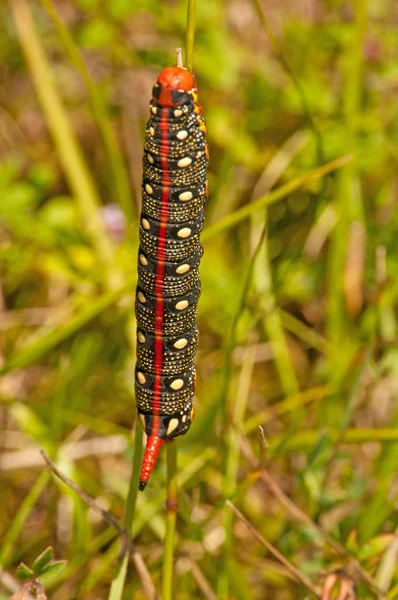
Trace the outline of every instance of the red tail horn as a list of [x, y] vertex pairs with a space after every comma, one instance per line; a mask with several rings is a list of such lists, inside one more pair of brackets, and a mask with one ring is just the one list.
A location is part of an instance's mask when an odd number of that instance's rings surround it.
[[143, 491], [145, 488], [156, 462], [159, 451], [163, 443], [163, 440], [156, 436], [148, 436], [146, 442], [146, 446], [142, 463], [139, 486], [139, 490]]

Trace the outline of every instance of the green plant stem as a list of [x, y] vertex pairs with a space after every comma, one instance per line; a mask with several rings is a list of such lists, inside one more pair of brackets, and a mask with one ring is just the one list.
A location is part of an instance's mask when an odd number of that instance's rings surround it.
[[[362, 220], [363, 212], [357, 168], [355, 162], [344, 166], [339, 175], [338, 200], [338, 220], [332, 239], [332, 247], [330, 257], [330, 267], [328, 321], [329, 340], [335, 347], [336, 351], [340, 352], [341, 339], [344, 334], [345, 328], [342, 275], [346, 256], [347, 240], [350, 223], [355, 219]], [[350, 44], [347, 49], [343, 66], [345, 82], [343, 92], [343, 108], [347, 140], [346, 144], [350, 151], [355, 152], [356, 141], [355, 137], [359, 115], [361, 111], [361, 101], [363, 40], [366, 24], [366, 2], [355, 0], [355, 21]]]
[[[263, 245], [263, 252], [259, 256], [256, 262], [255, 269], [255, 282], [256, 290], [259, 295], [259, 299], [260, 309], [264, 309], [265, 317], [262, 323], [271, 345], [276, 367], [284, 394], [288, 396], [295, 394], [299, 391], [299, 387], [288, 349], [287, 343], [273, 289], [271, 269], [268, 248], [268, 237], [266, 233]], [[267, 225], [267, 210], [265, 209], [262, 219], [265, 227]]]
[[[236, 392], [233, 414], [231, 422], [228, 426], [225, 436], [227, 447], [225, 464], [226, 466], [226, 472], [224, 482], [224, 498], [227, 499], [233, 498], [237, 489], [237, 480], [239, 467], [240, 449], [240, 437], [243, 429], [245, 416], [249, 395], [256, 351], [255, 347], [251, 346], [247, 351], [242, 367]], [[230, 584], [230, 574], [233, 568], [232, 555], [233, 557], [233, 535], [232, 531], [233, 521], [231, 510], [224, 506], [223, 522], [225, 537], [223, 553], [223, 567], [220, 571], [218, 585], [218, 598], [227, 600]]]
[[[126, 503], [124, 523], [126, 531], [133, 537], [132, 527], [136, 505], [139, 478], [141, 461], [143, 449], [142, 446], [143, 434], [143, 430], [140, 423], [137, 423], [134, 440], [134, 449], [132, 465], [132, 471], [129, 484], [129, 488]], [[119, 560], [114, 577], [112, 581], [108, 600], [121, 600], [125, 584], [128, 564], [130, 559], [129, 547], [126, 547], [125, 553]]]
[[133, 209], [132, 192], [123, 158], [119, 148], [116, 136], [112, 127], [108, 113], [107, 105], [100, 87], [94, 82], [84, 61], [78, 47], [68, 29], [62, 21], [52, 1], [53, 0], [40, 0], [46, 10], [51, 18], [55, 26], [66, 51], [71, 61], [80, 74], [83, 80], [89, 95], [92, 111], [100, 132], [110, 165], [115, 196], [129, 221], [133, 220]]
[[137, 422], [134, 440], [134, 450], [132, 466], [132, 473], [129, 485], [129, 489], [126, 504], [126, 509], [124, 522], [126, 530], [133, 536], [133, 521], [136, 505], [141, 462], [143, 451], [143, 429], [140, 423]]
[[[238, 436], [237, 423], [239, 426], [239, 431], [243, 430], [243, 422], [247, 399], [248, 390], [245, 388], [236, 394], [231, 385], [232, 375], [232, 352], [236, 345], [236, 340], [238, 325], [246, 304], [247, 296], [250, 289], [255, 264], [266, 235], [266, 227], [264, 227], [250, 261], [246, 275], [243, 282], [242, 293], [232, 322], [230, 336], [225, 351], [226, 355], [221, 393], [221, 416], [225, 432], [224, 437], [223, 462], [227, 467], [224, 483], [224, 499], [231, 497], [235, 491], [237, 471], [239, 458]], [[225, 541], [223, 552], [223, 567], [218, 580], [218, 598], [228, 598], [231, 577], [232, 521], [228, 512], [224, 510], [223, 521], [224, 521]], [[232, 392], [234, 409], [232, 421], [229, 422], [228, 406]], [[251, 378], [251, 374], [249, 378], [245, 377], [244, 382]]]
[[[353, 162], [344, 167], [339, 174], [337, 184], [336, 208], [338, 219], [332, 235], [328, 260], [326, 327], [326, 334], [329, 345], [329, 362], [330, 378], [333, 378], [337, 397], [343, 398], [343, 385], [349, 369], [351, 356], [350, 347], [352, 343], [350, 333], [351, 322], [347, 314], [344, 299], [344, 276], [348, 267], [347, 255], [351, 223], [357, 220], [363, 223], [364, 216], [358, 168], [357, 163]], [[343, 59], [343, 75], [344, 79], [343, 96], [343, 110], [345, 126], [345, 145], [349, 151], [355, 153], [357, 144], [356, 135], [361, 111], [363, 42], [366, 25], [367, 1], [355, 0], [355, 16], [351, 33]], [[345, 401], [338, 403], [334, 397], [323, 406], [322, 421], [327, 422], [334, 427], [342, 423], [342, 416], [345, 410]]]
[[9, 0], [12, 10], [19, 39], [28, 64], [37, 95], [45, 115], [47, 123], [55, 143], [63, 167], [71, 189], [75, 196], [86, 225], [88, 233], [105, 269], [105, 277], [108, 285], [112, 285], [115, 280], [113, 274], [113, 250], [111, 242], [106, 233], [99, 213], [100, 201], [96, 188], [57, 90], [39, 37], [36, 32], [29, 3], [25, 0]]
[[177, 465], [177, 443], [175, 441], [167, 445], [166, 449], [167, 463], [167, 495], [166, 508], [167, 512], [166, 517], [166, 533], [164, 546], [163, 563], [162, 600], [171, 600], [176, 597], [173, 594], [173, 564], [175, 540], [176, 519], [178, 502]]
[[325, 156], [321, 134], [316, 126], [303, 89], [300, 81], [292, 69], [288, 61], [284, 55], [280, 46], [271, 28], [262, 8], [259, 0], [253, 0], [256, 9], [260, 20], [269, 40], [273, 51], [280, 65], [290, 79], [295, 87], [301, 103], [302, 109], [305, 115], [308, 125], [312, 131], [314, 136], [316, 145], [318, 158], [319, 162], [325, 162]]
[[193, 52], [194, 48], [195, 28], [195, 10], [196, 0], [188, 0], [187, 15], [186, 41], [186, 66], [191, 72], [193, 68]]
[[255, 262], [261, 248], [263, 240], [266, 234], [265, 227], [252, 256], [244, 279], [241, 296], [231, 326], [231, 330], [225, 353], [226, 357], [223, 373], [223, 381], [221, 391], [221, 399], [220, 406], [222, 419], [225, 425], [228, 420], [228, 401], [231, 377], [232, 377], [232, 353], [236, 345], [237, 330], [240, 319], [244, 310], [252, 279]]
[[208, 226], [201, 236], [202, 242], [206, 242], [210, 239], [227, 230], [235, 226], [242, 221], [246, 219], [252, 214], [257, 212], [261, 209], [288, 196], [295, 191], [314, 181], [320, 179], [326, 175], [342, 167], [353, 160], [353, 155], [349, 154], [329, 162], [322, 166], [312, 170], [265, 194], [253, 202], [242, 207], [212, 225]]

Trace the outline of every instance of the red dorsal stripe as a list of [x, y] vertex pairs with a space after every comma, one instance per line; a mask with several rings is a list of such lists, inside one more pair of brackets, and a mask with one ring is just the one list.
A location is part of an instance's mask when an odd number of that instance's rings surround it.
[[144, 488], [155, 465], [157, 455], [163, 441], [159, 439], [159, 416], [161, 405], [161, 384], [163, 349], [162, 334], [163, 336], [164, 302], [163, 292], [165, 272], [165, 265], [164, 261], [167, 230], [166, 226], [168, 221], [168, 203], [171, 183], [169, 178], [167, 158], [169, 149], [167, 136], [168, 130], [167, 109], [162, 109], [160, 117], [160, 128], [164, 154], [161, 158], [162, 177], [161, 186], [161, 209], [157, 251], [156, 257], [157, 261], [155, 287], [155, 298], [156, 296], [154, 331], [155, 335], [154, 354], [154, 369], [155, 375], [152, 411], [153, 419], [152, 435], [147, 438], [146, 448], [141, 469], [140, 484], [140, 489]]

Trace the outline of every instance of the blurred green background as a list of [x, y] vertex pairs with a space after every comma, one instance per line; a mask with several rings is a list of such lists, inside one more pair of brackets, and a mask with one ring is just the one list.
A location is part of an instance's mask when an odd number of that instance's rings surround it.
[[[180, 494], [175, 557], [175, 598], [289, 599], [312, 597], [224, 505], [227, 497], [243, 512], [260, 534], [320, 590], [326, 573], [342, 567], [358, 587], [358, 598], [377, 598], [373, 583], [398, 599], [397, 541], [398, 391], [397, 305], [398, 235], [398, 9], [394, 0], [262, 0], [263, 23], [254, 2], [202, 0], [197, 5], [194, 62], [201, 102], [208, 125], [210, 195], [203, 234], [202, 293], [199, 305], [200, 347], [196, 362], [198, 375], [195, 423], [178, 444]], [[152, 86], [160, 69], [175, 62], [175, 47], [185, 45], [186, 3], [178, 1], [82, 0], [13, 0], [0, 6], [0, 354], [3, 376], [0, 383], [0, 599], [7, 598], [16, 587], [15, 569], [21, 561], [30, 564], [49, 544], [68, 565], [58, 576], [44, 579], [50, 599], [107, 599], [120, 545], [114, 530], [48, 472], [37, 449], [43, 446], [60, 468], [116, 517], [122, 520], [131, 471], [136, 415], [133, 384], [135, 340], [134, 304], [142, 150]], [[165, 533], [165, 452], [144, 494], [139, 495], [133, 526], [134, 539], [158, 590], [162, 576], [162, 543]], [[145, 598], [134, 567], [130, 566], [123, 598]], [[368, 583], [325, 538], [332, 536], [370, 575]], [[259, 458], [279, 487], [276, 495], [257, 469]], [[281, 490], [313, 521], [304, 523], [280, 495]], [[263, 427], [267, 451], [259, 438], [258, 425]]]

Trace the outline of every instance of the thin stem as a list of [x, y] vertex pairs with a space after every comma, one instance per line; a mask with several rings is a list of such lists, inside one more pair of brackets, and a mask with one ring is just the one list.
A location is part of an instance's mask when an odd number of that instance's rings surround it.
[[124, 535], [125, 531], [124, 527], [120, 525], [118, 521], [107, 511], [97, 504], [97, 502], [91, 497], [66, 475], [62, 473], [46, 453], [43, 448], [39, 450], [44, 460], [51, 471], [66, 485], [72, 490], [87, 504], [96, 512], [100, 514], [105, 521], [110, 525], [115, 528], [119, 535]]
[[183, 48], [176, 48], [176, 58], [177, 66], [182, 68], [183, 66], [182, 49]]
[[[237, 482], [239, 467], [240, 447], [239, 440], [244, 424], [244, 419], [249, 398], [250, 388], [254, 365], [256, 348], [252, 346], [247, 349], [245, 358], [242, 367], [236, 392], [232, 422], [228, 425], [225, 437], [227, 444], [226, 456], [224, 463], [226, 466], [226, 472], [224, 482], [224, 498], [230, 498], [235, 495], [237, 488]], [[228, 599], [230, 573], [233, 568], [233, 534], [232, 530], [233, 524], [232, 513], [228, 510], [224, 508], [223, 523], [225, 536], [224, 553], [223, 559], [224, 565], [220, 572], [218, 586], [218, 599]]]
[[229, 389], [232, 372], [232, 352], [236, 345], [237, 328], [241, 317], [244, 310], [252, 279], [253, 272], [256, 259], [259, 253], [266, 234], [266, 229], [264, 228], [257, 246], [254, 251], [249, 264], [246, 275], [243, 282], [241, 297], [232, 321], [230, 335], [225, 353], [225, 364], [223, 376], [223, 382], [221, 390], [221, 402], [220, 406], [224, 423], [227, 423], [227, 410]]
[[42, 448], [40, 451], [46, 463], [52, 472], [66, 485], [71, 489], [87, 504], [95, 511], [101, 515], [104, 520], [116, 530], [122, 539], [122, 547], [123, 559], [118, 569], [117, 574], [112, 583], [109, 599], [118, 600], [122, 597], [125, 576], [127, 571], [128, 561], [131, 555], [145, 592], [147, 597], [152, 599], [156, 597], [155, 589], [152, 582], [147, 568], [141, 556], [133, 545], [129, 531], [117, 521], [113, 515], [99, 506], [97, 502], [68, 477], [60, 471], [53, 461], [49, 457]]
[[195, 10], [196, 0], [188, 0], [187, 20], [186, 39], [186, 66], [191, 72], [193, 68], [193, 52], [194, 48], [195, 28]]
[[[292, 363], [275, 296], [273, 289], [272, 275], [268, 247], [268, 236], [266, 235], [264, 240], [263, 249], [263, 253], [259, 255], [255, 267], [255, 288], [259, 296], [259, 307], [265, 311], [265, 317], [262, 323], [271, 345], [277, 371], [281, 382], [281, 386], [286, 396], [296, 394], [299, 390], [299, 388], [296, 376]], [[253, 219], [262, 217], [265, 227], [268, 219], [267, 209], [265, 209], [263, 215], [253, 215]]]
[[134, 441], [134, 450], [132, 466], [132, 471], [126, 503], [126, 509], [124, 521], [126, 530], [132, 535], [133, 520], [136, 504], [140, 471], [140, 467], [143, 450], [142, 439], [143, 441], [143, 429], [140, 423], [137, 422]]
[[263, 538], [263, 537], [237, 508], [228, 499], [226, 503], [238, 519], [243, 522], [252, 535], [282, 564], [293, 578], [295, 580], [307, 588], [308, 591], [315, 597], [320, 599], [318, 592], [309, 579], [304, 575], [291, 563], [287, 560], [283, 554], [278, 551], [275, 547]]
[[316, 144], [319, 163], [325, 161], [325, 156], [321, 134], [316, 126], [303, 89], [301, 84], [298, 78], [292, 69], [281, 48], [276, 38], [273, 33], [268, 21], [263, 11], [259, 0], [253, 0], [257, 13], [270, 42], [273, 51], [282, 68], [290, 79], [295, 87], [301, 102], [302, 108], [307, 120], [309, 126], [313, 133]]
[[177, 449], [175, 441], [167, 445], [166, 449], [167, 461], [167, 496], [166, 507], [167, 511], [166, 520], [166, 534], [164, 546], [163, 565], [162, 600], [170, 600], [174, 597], [173, 592], [173, 566], [175, 539], [176, 519], [178, 503], [177, 465]]
[[[266, 227], [264, 227], [250, 261], [243, 285], [240, 301], [232, 322], [230, 336], [225, 353], [226, 355], [220, 404], [222, 420], [225, 428], [224, 443], [224, 464], [227, 465], [224, 481], [224, 498], [230, 497], [235, 493], [239, 454], [237, 434], [239, 430], [243, 430], [243, 423], [245, 410], [248, 398], [248, 390], [247, 385], [243, 387], [239, 386], [237, 395], [233, 390], [234, 408], [234, 415], [232, 423], [228, 423], [228, 404], [231, 391], [232, 363], [232, 353], [236, 343], [238, 325], [244, 310], [250, 288], [255, 263], [266, 235]], [[232, 543], [232, 524], [231, 515], [224, 511], [224, 520], [225, 541], [224, 550], [224, 565], [219, 575], [218, 586], [218, 597], [225, 600], [228, 596], [231, 568], [230, 570]], [[247, 359], [250, 376], [247, 375], [247, 369], [242, 368], [241, 378], [246, 385], [251, 376], [254, 359], [253, 348]]]
[[[141, 460], [143, 447], [142, 449], [143, 428], [137, 423], [134, 440], [134, 451], [132, 465], [132, 471], [130, 479], [125, 511], [124, 526], [126, 532], [133, 538], [132, 527], [136, 504]], [[120, 600], [122, 597], [126, 579], [129, 555], [125, 547], [125, 553], [120, 557], [109, 593], [108, 600]], [[148, 596], [150, 598], [155, 597], [155, 592], [153, 589], [153, 594]]]
[[[333, 380], [336, 388], [336, 396], [323, 406], [322, 421], [337, 427], [345, 410], [345, 402], [336, 402], [337, 396], [343, 397], [343, 382], [350, 368], [350, 352], [353, 342], [350, 330], [351, 322], [347, 312], [347, 292], [352, 292], [346, 288], [346, 276], [350, 267], [347, 263], [351, 225], [354, 221], [363, 222], [362, 242], [365, 243], [366, 234], [364, 224], [364, 213], [360, 177], [358, 166], [354, 161], [341, 170], [337, 181], [336, 208], [338, 219], [332, 235], [328, 256], [327, 283], [328, 291], [326, 303], [326, 327], [327, 339], [330, 344], [329, 363], [330, 376]], [[363, 67], [363, 41], [366, 30], [367, 12], [367, 1], [355, 0], [355, 16], [344, 56], [343, 69], [344, 86], [342, 95], [345, 130], [345, 144], [350, 152], [355, 152], [358, 144], [357, 133], [361, 110]], [[355, 275], [356, 279], [355, 286], [357, 290], [362, 288], [363, 270]], [[367, 251], [364, 246], [362, 252]]]

